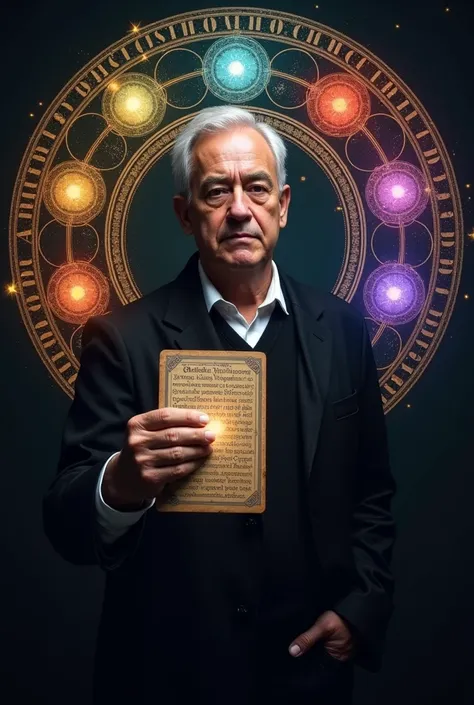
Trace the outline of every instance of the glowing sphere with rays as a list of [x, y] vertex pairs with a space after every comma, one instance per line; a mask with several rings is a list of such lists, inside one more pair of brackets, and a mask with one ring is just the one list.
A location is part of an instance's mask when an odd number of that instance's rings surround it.
[[314, 126], [327, 135], [339, 137], [354, 135], [364, 125], [370, 114], [370, 97], [367, 89], [359, 80], [348, 74], [331, 74], [318, 81], [309, 88], [307, 98], [307, 108], [310, 119]]
[[241, 37], [231, 37], [218, 40], [212, 44], [204, 56], [203, 65], [203, 79], [206, 85], [215, 96], [224, 101], [234, 103], [242, 103], [251, 100], [257, 96], [266, 88], [270, 75], [270, 64], [268, 56], [260, 43], [252, 39]]
[[102, 104], [103, 112], [105, 118], [115, 131], [124, 136], [141, 136], [152, 132], [161, 122], [164, 116], [166, 108], [166, 93], [162, 86], [149, 76], [137, 73], [128, 73], [110, 83], [104, 92]]
[[66, 161], [50, 170], [45, 181], [44, 192], [45, 205], [52, 215], [61, 223], [72, 225], [84, 225], [96, 216], [103, 208], [106, 198], [106, 188], [101, 175], [95, 168], [85, 163], [77, 161]]
[[372, 173], [367, 183], [366, 190], [366, 197], [369, 208], [379, 219], [388, 224], [400, 225], [412, 222], [425, 210], [429, 199], [429, 194], [425, 178], [421, 170], [409, 163], [398, 161], [377, 167]]
[[377, 322], [392, 325], [398, 325], [410, 322], [419, 314], [425, 299], [425, 290], [423, 281], [419, 274], [410, 265], [395, 263], [387, 263], [373, 271], [369, 276], [365, 284], [363, 294], [365, 307], [370, 316]]
[[84, 324], [90, 316], [103, 314], [107, 308], [110, 296], [108, 280], [99, 269], [86, 262], [79, 261], [63, 265], [55, 271], [48, 283], [47, 290], [47, 297], [49, 305], [56, 316], [62, 320], [74, 324]]

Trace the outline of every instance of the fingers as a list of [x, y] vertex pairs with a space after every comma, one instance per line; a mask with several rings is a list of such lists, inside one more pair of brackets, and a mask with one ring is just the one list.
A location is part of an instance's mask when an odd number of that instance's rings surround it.
[[315, 643], [320, 640], [324, 641], [324, 646], [329, 655], [338, 660], [343, 661], [347, 660], [350, 656], [353, 650], [353, 641], [351, 632], [345, 622], [340, 618], [338, 614], [331, 610], [323, 613], [307, 631], [299, 635], [292, 643], [289, 648], [289, 653], [293, 656], [301, 656], [314, 646]]
[[201, 445], [206, 446], [215, 439], [216, 434], [209, 430], [198, 428], [178, 427], [164, 429], [160, 431], [155, 431], [150, 437], [147, 444], [150, 450], [172, 447], [173, 446], [197, 446]]
[[[144, 429], [151, 431], [160, 430], [169, 427], [183, 426], [202, 427], [210, 421], [205, 412], [193, 409], [183, 409], [177, 408], [165, 407], [158, 409], [154, 409], [139, 416], [140, 423]], [[207, 417], [201, 422], [201, 415]]]
[[327, 625], [320, 617], [309, 629], [298, 636], [292, 643], [289, 648], [289, 653], [293, 656], [297, 657], [302, 655], [312, 648], [317, 641], [326, 637], [327, 635]]

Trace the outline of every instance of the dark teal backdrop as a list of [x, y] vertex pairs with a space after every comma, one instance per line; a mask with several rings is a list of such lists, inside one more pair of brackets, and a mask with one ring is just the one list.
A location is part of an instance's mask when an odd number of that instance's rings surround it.
[[[473, 413], [474, 242], [466, 237], [460, 293], [449, 327], [436, 356], [410, 394], [387, 415], [394, 474], [400, 487], [394, 507], [400, 533], [393, 562], [397, 581], [396, 609], [390, 628], [384, 667], [379, 675], [358, 674], [355, 705], [473, 705], [474, 683], [472, 678], [474, 565], [472, 546], [474, 531]], [[54, 554], [41, 532], [41, 498], [55, 471], [62, 426], [70, 403], [41, 362], [24, 327], [15, 299], [3, 292], [1, 353], [3, 397], [1, 487], [3, 528], [2, 539], [3, 614], [1, 631], [4, 643], [0, 687], [1, 702], [12, 704], [88, 705], [94, 641], [101, 604], [104, 577], [97, 569], [71, 566]], [[470, 3], [444, 3], [401, 0], [396, 3], [336, 0], [293, 3], [273, 1], [254, 5], [289, 11], [323, 22], [369, 48], [405, 81], [422, 102], [438, 128], [452, 158], [462, 197], [466, 234], [474, 230], [474, 147], [472, 115], [474, 104]], [[10, 283], [7, 230], [11, 196], [19, 163], [37, 121], [28, 114], [41, 115], [40, 100], [46, 107], [70, 78], [92, 58], [127, 33], [131, 22], [149, 23], [170, 14], [206, 7], [209, 3], [180, 3], [171, 9], [157, 2], [136, 0], [132, 3], [62, 3], [54, 0], [42, 3], [15, 3], [3, 17], [2, 58], [2, 245], [2, 285]], [[338, 272], [342, 253], [341, 220], [331, 205], [334, 195], [328, 181], [304, 155], [290, 146], [289, 171], [294, 195], [288, 227], [282, 233], [274, 259], [292, 275], [330, 289]], [[145, 293], [174, 277], [195, 247], [192, 240], [181, 234], [171, 211], [172, 184], [161, 176], [168, 171], [165, 159], [149, 171], [133, 202], [129, 220], [129, 259], [139, 288]], [[308, 237], [308, 223], [325, 238], [317, 244]], [[166, 233], [166, 253], [154, 237], [157, 228]], [[298, 181], [311, 170], [311, 183]]]

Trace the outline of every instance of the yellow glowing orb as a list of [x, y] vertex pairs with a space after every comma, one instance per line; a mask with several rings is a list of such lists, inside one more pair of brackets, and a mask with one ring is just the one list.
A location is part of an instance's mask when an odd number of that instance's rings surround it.
[[128, 136], [141, 136], [154, 130], [162, 121], [166, 107], [166, 95], [164, 89], [153, 79], [145, 74], [129, 73], [109, 85], [103, 94], [103, 114], [109, 124], [120, 134]]
[[332, 105], [333, 108], [335, 112], [342, 113], [346, 111], [348, 106], [347, 100], [341, 97], [342, 98], [337, 98], [333, 100]]
[[71, 200], [79, 200], [81, 196], [81, 187], [76, 183], [71, 183], [70, 185], [66, 187], [66, 193], [67, 197]]
[[77, 286], [72, 287], [71, 292], [71, 297], [76, 301], [80, 300], [84, 298], [86, 294], [85, 289], [81, 286], [75, 285]]
[[139, 110], [142, 104], [140, 100], [137, 96], [132, 96], [128, 98], [125, 102], [125, 106], [126, 110], [131, 112], [135, 112]]
[[50, 170], [45, 183], [44, 196], [45, 205], [52, 214], [59, 222], [78, 225], [87, 223], [101, 211], [105, 203], [106, 194], [105, 185], [99, 172], [90, 165], [77, 161], [69, 161], [61, 164]]
[[73, 173], [66, 173], [57, 180], [54, 186], [54, 197], [59, 206], [65, 211], [73, 213], [80, 212], [90, 208], [94, 201], [94, 185], [92, 179], [79, 173], [71, 172]]

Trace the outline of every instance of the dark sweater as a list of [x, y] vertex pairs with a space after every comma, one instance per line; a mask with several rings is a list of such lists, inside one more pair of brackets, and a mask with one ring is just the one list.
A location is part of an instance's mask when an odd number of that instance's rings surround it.
[[277, 619], [289, 619], [293, 616], [318, 609], [318, 585], [315, 552], [313, 548], [306, 494], [304, 485], [296, 394], [296, 364], [298, 352], [292, 312], [288, 306], [288, 316], [277, 301], [269, 323], [254, 348], [238, 335], [214, 307], [209, 314], [225, 350], [253, 350], [265, 353], [267, 358], [267, 392], [266, 511], [249, 519], [245, 550], [254, 554], [253, 576], [249, 576], [254, 585], [252, 610], [254, 618], [263, 623]]

